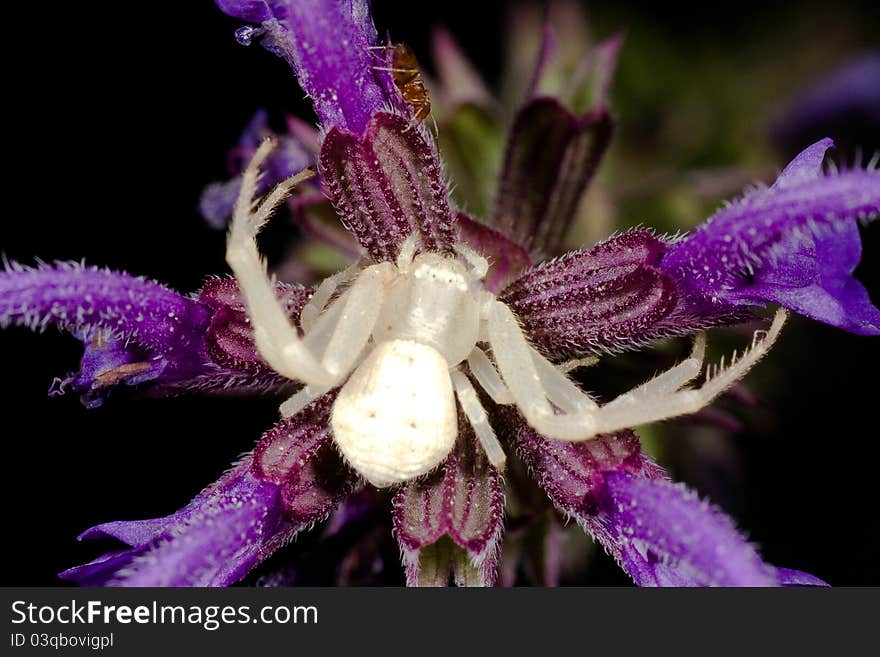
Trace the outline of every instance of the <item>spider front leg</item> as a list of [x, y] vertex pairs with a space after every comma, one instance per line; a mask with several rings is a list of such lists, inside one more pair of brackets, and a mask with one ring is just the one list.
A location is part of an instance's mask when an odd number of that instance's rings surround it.
[[621, 395], [611, 402], [602, 407], [606, 409], [613, 404], [632, 403], [651, 399], [666, 394], [675, 392], [694, 379], [700, 373], [705, 356], [706, 342], [706, 334], [702, 332], [696, 336], [691, 353], [685, 360], [637, 387]]
[[[708, 374], [704, 383], [697, 388], [681, 390], [671, 389], [669, 380], [663, 378], [670, 372], [665, 373], [608, 403], [601, 408], [600, 432], [615, 431], [625, 427], [648, 423], [697, 412], [708, 405], [746, 375], [751, 368], [768, 352], [775, 342], [787, 318], [787, 311], [781, 307], [776, 313], [768, 331], [756, 331], [751, 345], [740, 358], [734, 353], [730, 365], [725, 368], [723, 360], [714, 373]], [[680, 375], [683, 379], [689, 362], [686, 361], [669, 372], [680, 368]], [[695, 351], [703, 348], [697, 343]]]
[[[696, 412], [707, 405], [746, 374], [770, 348], [778, 336], [786, 317], [784, 309], [778, 311], [770, 328], [761, 339], [756, 332], [751, 348], [740, 358], [708, 380], [700, 388], [679, 390], [700, 372], [705, 348], [704, 337], [698, 337], [690, 357], [675, 367], [601, 407], [570, 381], [567, 376], [529, 346], [513, 313], [501, 302], [493, 302], [487, 314], [488, 335], [501, 376], [514, 401], [532, 427], [548, 437], [569, 441], [582, 441], [600, 434]], [[484, 367], [480, 368], [482, 376], [491, 381]], [[553, 409], [551, 402], [560, 412]]]
[[[594, 426], [598, 405], [563, 374], [529, 345], [515, 315], [504, 303], [492, 299], [486, 309], [487, 335], [502, 379], [514, 402], [532, 427], [548, 437], [566, 440], [580, 440], [597, 435]], [[576, 427], [578, 438], [570, 437], [573, 417], [578, 419]], [[487, 370], [482, 367], [479, 376], [486, 376]], [[563, 413], [557, 414], [551, 402]]]
[[472, 373], [482, 388], [496, 404], [502, 405], [515, 403], [514, 398], [486, 354], [480, 347], [476, 346], [468, 357], [467, 362]]
[[394, 275], [393, 267], [388, 263], [382, 263], [367, 268], [360, 273], [350, 288], [346, 291], [312, 322], [301, 341], [307, 351], [320, 361], [320, 365], [336, 380], [333, 385], [314, 384], [305, 386], [282, 404], [280, 410], [283, 417], [290, 417], [342, 381], [347, 374], [353, 370], [370, 338], [384, 301], [386, 285]]
[[243, 175], [241, 188], [234, 211], [227, 247], [227, 260], [238, 282], [254, 332], [255, 343], [260, 354], [275, 371], [290, 379], [301, 381], [313, 389], [310, 395], [334, 387], [347, 375], [369, 338], [383, 301], [386, 282], [393, 273], [393, 266], [386, 264], [369, 267], [362, 272], [348, 291], [334, 305], [333, 321], [322, 321], [323, 315], [316, 320], [313, 329], [321, 333], [324, 349], [318, 353], [307, 343], [308, 337], [300, 339], [297, 329], [290, 322], [277, 298], [256, 244], [256, 236], [273, 211], [295, 185], [313, 174], [303, 172], [279, 184], [259, 204], [254, 201], [260, 166], [274, 146], [267, 140], [261, 144]]

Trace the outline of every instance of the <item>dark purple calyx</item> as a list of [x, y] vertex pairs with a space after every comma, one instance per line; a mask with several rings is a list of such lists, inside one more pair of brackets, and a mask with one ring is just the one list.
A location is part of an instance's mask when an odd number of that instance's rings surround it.
[[456, 241], [455, 217], [449, 205], [439, 157], [432, 143], [404, 117], [380, 111], [372, 117], [363, 137], [335, 126], [326, 136], [319, 157], [319, 169], [327, 194], [345, 226], [375, 261], [394, 261], [403, 241], [414, 232], [419, 237], [423, 250], [450, 253]]
[[503, 290], [499, 296], [519, 317], [527, 334], [538, 349], [552, 359], [588, 352], [612, 351], [640, 344], [656, 335], [656, 328], [675, 308], [678, 297], [674, 282], [657, 267], [667, 245], [646, 230], [638, 229], [610, 239], [590, 249], [572, 252], [554, 260], [547, 261], [527, 271]]
[[609, 144], [613, 129], [613, 122], [609, 114], [603, 109], [576, 117], [554, 98], [538, 98], [528, 103], [517, 115], [508, 143], [491, 224], [523, 247], [536, 259], [557, 253], [576, 215], [583, 195]]
[[456, 448], [442, 467], [425, 478], [407, 484], [394, 496], [394, 528], [401, 547], [409, 585], [447, 585], [450, 574], [459, 585], [492, 585], [496, 579], [503, 517], [503, 493], [499, 474], [488, 462], [467, 422], [460, 420], [459, 439]]
[[253, 453], [253, 472], [258, 479], [272, 482], [280, 487], [282, 501], [287, 517], [297, 523], [311, 523], [324, 518], [350, 493], [358, 478], [344, 463], [333, 445], [329, 423], [330, 413], [338, 391], [333, 391], [320, 398], [295, 415], [280, 422], [264, 434]]
[[497, 293], [507, 284], [532, 265], [532, 260], [527, 251], [494, 228], [479, 222], [462, 212], [457, 212], [457, 222], [459, 233], [459, 239], [480, 254], [489, 260], [489, 269], [484, 279], [484, 287], [491, 292]]
[[[198, 295], [198, 300], [214, 310], [206, 335], [206, 347], [213, 361], [224, 368], [241, 373], [271, 376], [274, 372], [257, 351], [253, 336], [253, 329], [248, 317], [245, 304], [235, 279], [229, 278], [214, 278], [207, 281]], [[276, 283], [276, 290], [279, 300], [295, 327], [299, 328], [299, 317], [305, 304], [312, 294], [312, 290], [302, 285]]]
[[502, 408], [501, 413], [508, 436], [517, 452], [529, 468], [537, 482], [546, 492], [555, 506], [568, 515], [587, 514], [593, 512], [604, 502], [605, 478], [609, 473], [623, 472], [653, 478], [664, 478], [663, 470], [642, 454], [638, 438], [631, 430], [600, 436], [595, 439], [576, 443], [557, 441], [542, 436], [533, 430], [517, 412]]

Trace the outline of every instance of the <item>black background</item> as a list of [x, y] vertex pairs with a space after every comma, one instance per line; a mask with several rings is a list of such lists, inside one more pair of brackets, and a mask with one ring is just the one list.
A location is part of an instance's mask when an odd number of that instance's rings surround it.
[[[308, 116], [309, 109], [285, 63], [257, 47], [238, 47], [231, 34], [239, 24], [205, 2], [115, 4], [124, 10], [88, 3], [39, 4], [39, 14], [31, 13], [36, 4], [4, 11], [3, 159], [6, 166], [0, 248], [12, 260], [82, 259], [158, 279], [181, 291], [195, 290], [207, 274], [224, 272], [224, 235], [206, 227], [195, 211], [198, 195], [205, 183], [225, 176], [225, 154], [256, 107]], [[275, 420], [273, 400], [200, 399], [130, 400], [119, 394], [98, 411], [85, 411], [73, 396], [50, 400], [45, 394], [53, 377], [77, 368], [79, 343], [52, 330], [41, 336], [13, 328], [0, 336], [3, 484], [3, 585], [52, 585], [58, 571], [97, 556], [102, 546], [76, 543], [75, 534], [101, 521], [159, 516], [178, 508], [212, 480]], [[746, 431], [735, 439], [743, 457], [745, 479], [735, 517], [771, 562], [810, 571], [837, 585], [880, 584], [880, 515], [877, 511], [878, 432], [876, 418], [880, 341], [797, 320], [773, 357], [786, 364], [785, 376], [768, 394], [767, 404], [778, 416], [771, 432]], [[499, 70], [503, 3], [376, 3], [377, 24], [424, 54], [429, 25], [443, 19], [490, 77]], [[746, 26], [768, 19], [759, 5], [715, 3], [698, 11], [679, 3], [646, 3], [633, 9], [651, 13], [662, 33], [682, 49], [695, 29], [721, 41], [742, 38]], [[858, 273], [877, 297], [880, 292], [880, 226], [865, 230], [865, 263]], [[588, 582], [626, 582], [608, 562], [593, 572]], [[787, 11], [809, 11], [809, 5], [774, 5], [773, 20], [784, 21]]]

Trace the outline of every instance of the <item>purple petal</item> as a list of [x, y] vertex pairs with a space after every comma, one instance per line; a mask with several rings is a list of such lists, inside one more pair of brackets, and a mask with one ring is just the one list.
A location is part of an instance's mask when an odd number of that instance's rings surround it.
[[217, 5], [223, 12], [250, 22], [261, 22], [261, 32], [240, 32], [239, 39], [246, 43], [253, 36], [261, 35], [263, 47], [287, 60], [294, 70], [302, 87], [311, 99], [323, 127], [327, 130], [336, 125], [361, 134], [373, 113], [386, 108], [391, 97], [387, 92], [394, 89], [387, 72], [377, 71], [374, 57], [370, 48], [376, 45], [376, 31], [370, 16], [368, 0], [268, 0], [264, 2], [217, 0]]
[[42, 330], [51, 325], [70, 332], [84, 342], [85, 350], [80, 372], [62, 381], [56, 391], [61, 393], [69, 385], [82, 396], [83, 403], [90, 407], [99, 406], [110, 387], [123, 382], [132, 385], [146, 381], [169, 386], [197, 375], [205, 370], [204, 334], [211, 316], [211, 309], [194, 300], [183, 296], [153, 281], [123, 273], [72, 263], [42, 264], [33, 269], [12, 263], [0, 275], [0, 326], [23, 325], [35, 330]]
[[764, 563], [754, 549], [737, 531], [728, 518], [682, 486], [669, 482], [659, 467], [641, 453], [636, 435], [629, 431], [580, 443], [566, 443], [545, 438], [530, 428], [514, 410], [501, 409], [500, 414], [509, 438], [539, 483], [559, 510], [574, 519], [602, 543], [639, 586], [772, 586], [777, 584], [776, 569]]
[[113, 537], [130, 543], [131, 549], [109, 553], [88, 564], [70, 569], [60, 574], [62, 578], [89, 585], [134, 586], [226, 586], [239, 580], [301, 528], [284, 518], [278, 486], [257, 480], [251, 473], [249, 461], [245, 461], [175, 514], [159, 519], [129, 523], [117, 522], [100, 525], [84, 533], [81, 538]]
[[267, 1], [263, 0], [214, 0], [220, 10], [227, 14], [249, 22], [264, 22], [273, 17]]
[[138, 586], [223, 586], [235, 583], [299, 531], [326, 517], [350, 492], [356, 477], [341, 461], [331, 443], [328, 420], [335, 392], [324, 396], [296, 415], [277, 424], [264, 435], [253, 455], [248, 457], [179, 511], [167, 517], [147, 520], [105, 523], [84, 532], [80, 538], [115, 538], [131, 545], [130, 549], [109, 553], [88, 564], [65, 571], [61, 576], [84, 584]]
[[479, 222], [460, 211], [457, 215], [457, 223], [459, 230], [459, 239], [489, 260], [490, 267], [484, 281], [484, 287], [495, 294], [525, 269], [532, 264], [531, 256], [520, 246], [495, 229]]
[[231, 214], [240, 191], [241, 181], [239, 175], [227, 181], [216, 181], [209, 184], [202, 191], [198, 204], [198, 212], [207, 223], [213, 228], [222, 229], [228, 224]]
[[0, 326], [24, 325], [34, 330], [43, 330], [50, 324], [79, 335], [98, 329], [108, 331], [120, 337], [136, 339], [140, 346], [160, 354], [167, 354], [188, 349], [199, 343], [199, 333], [203, 331], [211, 312], [201, 304], [183, 296], [153, 281], [123, 273], [71, 263], [42, 264], [35, 268], [25, 267], [13, 263], [0, 273]]
[[822, 166], [827, 150], [834, 147], [834, 142], [827, 138], [819, 141], [806, 148], [783, 169], [770, 189], [780, 190], [793, 187], [822, 177]]
[[803, 315], [857, 334], [866, 335], [880, 335], [880, 312], [873, 305], [864, 286], [850, 275], [861, 258], [861, 244], [858, 227], [855, 220], [840, 226], [834, 234], [821, 234], [804, 240], [797, 248], [793, 248], [786, 258], [778, 261], [775, 268], [766, 268], [756, 273], [751, 284], [739, 294], [731, 295], [732, 299], [756, 303], [767, 301], [775, 302]]
[[455, 241], [454, 215], [450, 209], [439, 156], [431, 143], [403, 117], [382, 112], [373, 117], [362, 139], [351, 132], [337, 128], [331, 129], [325, 138], [319, 158], [319, 168], [327, 193], [344, 224], [375, 261], [394, 260], [401, 244], [413, 232], [419, 233], [423, 248], [433, 251], [450, 252]]
[[640, 586], [776, 586], [775, 568], [765, 564], [755, 550], [738, 532], [729, 518], [712, 507], [682, 485], [614, 472], [606, 477], [606, 498], [589, 524], [601, 525], [614, 545], [610, 548], [624, 568]]
[[576, 117], [554, 99], [540, 98], [530, 102], [518, 114], [511, 131], [491, 223], [534, 255], [551, 254], [557, 251], [574, 218], [584, 192], [609, 144], [613, 126], [610, 116], [603, 110]]
[[[489, 465], [469, 426], [461, 421], [458, 446], [441, 469], [422, 480], [408, 483], [394, 496], [394, 524], [406, 567], [408, 585], [415, 586], [422, 581], [423, 558], [422, 551], [447, 536], [458, 546], [465, 550], [472, 564], [477, 570], [481, 586], [491, 586], [496, 579], [503, 517], [503, 496], [500, 477], [497, 471]], [[461, 573], [457, 573], [457, 582], [465, 576]]]
[[286, 515], [294, 522], [303, 524], [312, 523], [327, 516], [351, 491], [358, 478], [343, 462], [332, 444], [329, 416], [338, 391], [333, 391], [321, 397], [296, 415], [281, 421], [265, 433], [254, 451], [253, 462], [254, 472], [259, 479], [277, 484], [281, 489], [281, 499]]
[[114, 337], [103, 331], [95, 331], [77, 336], [85, 344], [79, 371], [68, 375], [65, 379], [56, 379], [49, 393], [52, 396], [64, 394], [68, 386], [79, 396], [82, 403], [87, 409], [101, 406], [114, 386], [122, 384], [133, 386], [148, 382], [154, 382], [154, 387], [176, 382], [189, 377], [200, 368], [194, 362], [192, 368], [181, 368], [179, 359], [172, 365], [164, 358], [158, 358], [131, 341]]
[[[167, 396], [189, 391], [264, 391], [290, 386], [290, 382], [277, 374], [261, 359], [253, 343], [251, 328], [235, 282], [230, 279], [211, 279], [194, 299], [177, 294], [155, 282], [121, 273], [64, 263], [32, 269], [13, 264], [0, 274], [0, 326], [19, 324], [42, 330], [50, 324], [71, 332], [85, 344], [79, 371], [57, 380], [49, 394], [62, 394], [69, 388], [78, 394], [86, 407], [97, 408], [118, 384], [134, 385], [150, 383], [139, 392], [149, 396]], [[301, 286], [278, 284], [278, 294], [292, 318], [297, 319], [311, 291]]]
[[856, 169], [826, 176], [821, 169], [822, 156], [833, 143], [826, 139], [806, 149], [786, 167], [773, 186], [752, 193], [720, 211], [685, 239], [671, 246], [660, 267], [675, 278], [684, 296], [708, 314], [727, 311], [738, 306], [775, 302], [810, 317], [855, 333], [867, 335], [880, 335], [880, 312], [871, 303], [865, 290], [851, 275], [860, 258], [861, 248], [856, 219], [867, 220], [880, 212], [880, 171]]
[[802, 586], [819, 587], [829, 587], [828, 583], [808, 573], [796, 570], [781, 568], [777, 568], [776, 573], [778, 584], [785, 587], [798, 587]]

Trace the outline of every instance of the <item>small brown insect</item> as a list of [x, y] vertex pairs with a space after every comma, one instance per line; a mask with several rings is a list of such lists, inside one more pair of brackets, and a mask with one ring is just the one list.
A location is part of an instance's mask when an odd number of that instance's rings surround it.
[[391, 72], [393, 81], [404, 99], [413, 108], [413, 121], [420, 124], [430, 114], [431, 106], [428, 92], [424, 85], [415, 55], [410, 47], [402, 43], [388, 46], [375, 46], [375, 50], [391, 50], [390, 67], [373, 67], [378, 70]]

